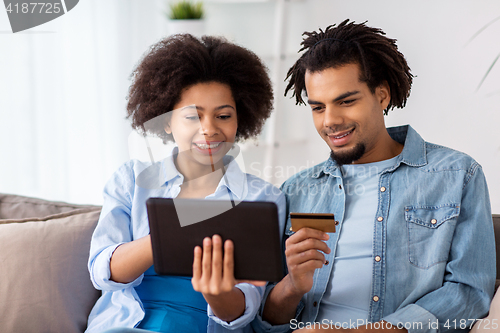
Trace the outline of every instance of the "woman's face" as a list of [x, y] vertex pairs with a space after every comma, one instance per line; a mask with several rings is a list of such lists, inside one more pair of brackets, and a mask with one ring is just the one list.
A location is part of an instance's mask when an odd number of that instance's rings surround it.
[[171, 133], [179, 149], [178, 162], [185, 164], [185, 162], [199, 164], [207, 166], [222, 162], [222, 158], [232, 146], [235, 140], [237, 129], [237, 118], [236, 105], [229, 86], [218, 82], [210, 82], [196, 84], [185, 89], [181, 94], [179, 102], [174, 105], [174, 109], [165, 129], [167, 133]]

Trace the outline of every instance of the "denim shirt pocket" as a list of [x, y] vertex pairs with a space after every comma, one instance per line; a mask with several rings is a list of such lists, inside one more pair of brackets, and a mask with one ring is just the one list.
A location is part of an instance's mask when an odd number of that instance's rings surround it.
[[420, 268], [426, 269], [441, 262], [447, 262], [457, 219], [460, 209], [460, 204], [446, 204], [438, 206], [405, 206], [405, 217], [408, 229], [408, 253], [410, 263]]

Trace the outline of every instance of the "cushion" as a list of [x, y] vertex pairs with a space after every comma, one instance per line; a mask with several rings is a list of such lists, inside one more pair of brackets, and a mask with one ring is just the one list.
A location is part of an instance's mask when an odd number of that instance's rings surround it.
[[500, 285], [500, 215], [496, 214], [493, 214], [492, 216], [494, 228], [495, 235], [496, 249], [496, 268], [497, 272], [496, 279], [496, 283], [495, 288], [498, 288]]
[[490, 306], [489, 313], [487, 317], [480, 320], [475, 323], [470, 333], [487, 333], [498, 332], [500, 315], [500, 289], [497, 289]]
[[[497, 290], [494, 296], [490, 307], [489, 316], [491, 318], [495, 318], [498, 320], [500, 320], [500, 289], [497, 289]], [[499, 324], [500, 326], [500, 323], [498, 323]]]
[[73, 211], [73, 210], [82, 208], [97, 207], [97, 206], [80, 205], [64, 203], [64, 202], [49, 201], [40, 199], [21, 196], [8, 194], [0, 194], [0, 219], [17, 219], [47, 217], [45, 216], [56, 214]]
[[[22, 332], [83, 332], [86, 327], [88, 315], [100, 294], [91, 284], [87, 266], [91, 236], [98, 220], [100, 211], [99, 207], [90, 207], [74, 209], [40, 218], [0, 219], [0, 293], [1, 297], [0, 308], [0, 330], [7, 333]], [[10, 208], [6, 208], [2, 200], [3, 212], [9, 211], [9, 215], [14, 210], [23, 212], [16, 216], [23, 217], [37, 214], [41, 211], [50, 214], [60, 208], [66, 210], [70, 205], [56, 203], [47, 205], [28, 200], [26, 211], [19, 198], [9, 201]]]

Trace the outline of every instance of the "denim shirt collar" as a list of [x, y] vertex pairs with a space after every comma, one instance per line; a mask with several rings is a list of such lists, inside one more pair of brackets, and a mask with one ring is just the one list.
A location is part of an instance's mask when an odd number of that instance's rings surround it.
[[387, 130], [392, 139], [404, 145], [404, 147], [397, 164], [397, 166], [401, 163], [407, 164], [408, 166], [419, 167], [427, 164], [426, 147], [425, 141], [422, 138], [409, 124], [402, 126], [387, 128]]
[[[387, 130], [392, 139], [405, 146], [404, 147], [395, 165], [391, 170], [392, 171], [398, 167], [402, 162], [410, 166], [417, 167], [422, 166], [427, 164], [426, 149], [425, 142], [419, 134], [409, 125], [405, 125], [401, 126], [387, 128]], [[330, 157], [324, 164], [325, 165], [311, 176], [314, 178], [319, 178], [323, 174], [340, 177], [341, 175], [341, 171], [337, 163]]]
[[[231, 193], [241, 200], [246, 194], [247, 189], [246, 184], [246, 174], [242, 172], [238, 164], [232, 156], [226, 155], [223, 159], [226, 170], [224, 175], [221, 179], [215, 191], [216, 194], [223, 187], [227, 188]], [[174, 157], [178, 152], [178, 147], [174, 147], [171, 154], [161, 162], [163, 171], [160, 175], [160, 181], [163, 186], [170, 182], [182, 184], [184, 177], [177, 169], [174, 162]]]

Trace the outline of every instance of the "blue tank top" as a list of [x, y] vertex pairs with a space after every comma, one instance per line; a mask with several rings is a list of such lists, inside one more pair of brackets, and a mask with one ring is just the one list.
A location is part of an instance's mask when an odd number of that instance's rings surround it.
[[207, 304], [202, 294], [195, 291], [192, 286], [190, 277], [168, 276], [163, 276], [157, 275], [152, 265], [144, 274], [143, 282], [135, 288], [142, 303], [145, 311], [145, 317], [137, 327], [143, 329], [158, 332], [166, 332], [203, 333], [207, 331], [208, 318], [207, 313]]

